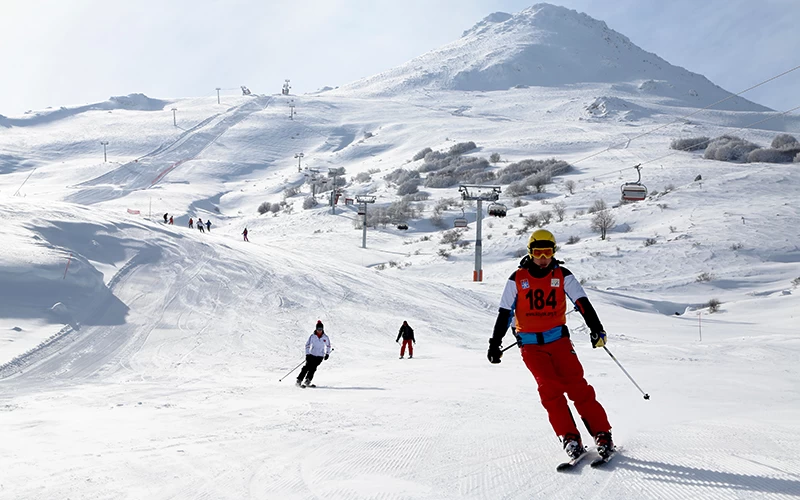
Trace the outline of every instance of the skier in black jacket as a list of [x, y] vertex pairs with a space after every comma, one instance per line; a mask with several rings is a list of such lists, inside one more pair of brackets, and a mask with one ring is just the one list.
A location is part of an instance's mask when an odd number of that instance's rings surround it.
[[400, 328], [396, 341], [399, 343], [400, 338], [403, 337], [403, 342], [401, 348], [400, 355], [400, 359], [403, 359], [406, 347], [408, 345], [409, 355], [409, 359], [413, 358], [413, 343], [415, 343], [414, 332], [412, 328], [408, 324], [405, 320]]

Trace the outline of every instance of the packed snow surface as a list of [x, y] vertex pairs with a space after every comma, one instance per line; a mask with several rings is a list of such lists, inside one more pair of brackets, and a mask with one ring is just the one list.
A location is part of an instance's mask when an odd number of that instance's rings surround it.
[[[538, 5], [514, 15], [492, 14], [452, 44], [413, 63], [448, 65], [457, 48], [493, 47], [430, 79], [451, 84], [408, 92], [399, 88], [408, 66], [383, 77], [308, 96], [260, 95], [161, 100], [135, 94], [100, 105], [0, 119], [0, 295], [0, 498], [528, 499], [659, 498], [772, 499], [800, 497], [800, 372], [797, 321], [800, 262], [797, 164], [733, 164], [668, 149], [671, 139], [734, 134], [766, 147], [777, 133], [800, 134], [797, 117], [781, 117], [745, 100], [681, 119], [726, 93], [701, 77], [670, 66], [650, 53], [642, 64], [662, 69], [646, 77], [627, 62], [641, 51], [597, 20], [560, 8]], [[574, 475], [554, 472], [565, 456], [538, 399], [535, 382], [513, 347], [496, 366], [485, 359], [501, 293], [533, 230], [522, 228], [526, 217], [563, 202], [566, 216], [547, 225], [559, 241], [558, 257], [581, 280], [608, 333], [608, 349], [650, 397], [648, 401], [605, 351], [593, 348], [578, 312], [567, 315], [576, 352], [609, 417], [620, 453], [605, 469], [582, 468]], [[411, 159], [426, 146], [441, 152], [468, 140], [478, 145], [468, 156], [501, 155], [492, 172], [519, 160], [556, 158], [574, 164], [542, 192], [521, 197], [521, 207], [501, 189], [508, 216], [482, 219], [482, 282], [473, 282], [477, 205], [462, 206], [469, 225], [454, 248], [441, 240], [462, 212], [457, 187], [431, 189], [405, 231], [391, 224], [368, 228], [365, 249], [356, 208], [341, 199], [374, 194], [374, 211], [401, 199], [385, 177], [397, 168], [416, 169], [425, 161]], [[542, 64], [551, 65], [567, 40], [605, 52], [606, 79], [591, 80], [567, 67], [545, 82], [527, 62], [519, 80], [500, 69], [542, 51]], [[320, 319], [335, 349], [316, 374], [314, 390], [293, 385], [306, 340]], [[324, 177], [332, 168], [346, 169], [344, 193], [334, 211], [325, 204], [331, 190], [316, 193], [319, 206], [303, 210], [311, 175]], [[592, 230], [588, 208], [604, 199], [616, 221], [605, 240]], [[621, 184], [635, 181], [638, 163], [651, 196], [642, 202], [618, 205]], [[400, 359], [396, 332], [406, 319], [418, 337], [413, 359]], [[188, 227], [189, 218], [213, 222], [205, 234]], [[434, 207], [450, 197], [439, 226], [433, 219]], [[258, 206], [286, 201], [277, 212], [259, 213]], [[701, 101], [682, 91], [692, 78]], [[581, 37], [566, 37], [564, 30], [581, 28]], [[740, 128], [761, 120], [758, 130]]]

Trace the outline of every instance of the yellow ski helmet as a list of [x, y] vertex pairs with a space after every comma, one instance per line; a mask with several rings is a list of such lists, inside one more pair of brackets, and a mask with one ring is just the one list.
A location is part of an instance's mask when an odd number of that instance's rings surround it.
[[554, 236], [550, 231], [543, 229], [538, 229], [531, 234], [528, 244], [528, 252], [532, 259], [533, 258], [532, 253], [533, 248], [553, 248], [555, 252], [556, 244], [556, 240]]

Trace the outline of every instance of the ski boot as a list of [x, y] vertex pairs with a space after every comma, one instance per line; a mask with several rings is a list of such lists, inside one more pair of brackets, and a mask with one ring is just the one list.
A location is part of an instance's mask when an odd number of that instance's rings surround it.
[[315, 388], [316, 386], [316, 385], [311, 383], [311, 380], [306, 379], [305, 382], [304, 386], [307, 387]]
[[294, 384], [298, 387], [301, 387], [302, 389], [303, 385], [300, 379], [296, 380], [296, 384]]
[[613, 442], [612, 437], [610, 432], [600, 432], [595, 435], [595, 442], [597, 449], [599, 455], [604, 458], [608, 458], [609, 455], [614, 452], [615, 446]]
[[585, 451], [585, 449], [580, 440], [580, 436], [572, 434], [568, 434], [562, 437], [564, 449], [567, 454], [571, 459], [575, 459], [581, 456]]

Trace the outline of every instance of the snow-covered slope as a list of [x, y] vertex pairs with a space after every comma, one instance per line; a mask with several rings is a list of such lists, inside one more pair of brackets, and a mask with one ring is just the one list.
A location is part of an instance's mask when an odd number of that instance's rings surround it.
[[[668, 149], [671, 138], [734, 133], [766, 146], [778, 132], [800, 133], [796, 116], [764, 121], [756, 131], [737, 128], [773, 116], [761, 111], [714, 110], [679, 121], [693, 111], [622, 80], [468, 93], [441, 90], [366, 98], [328, 92], [312, 96], [231, 96], [167, 101], [178, 110], [176, 127], [170, 109], [82, 109], [41, 123], [0, 127], [0, 412], [0, 498], [214, 498], [347, 499], [566, 498], [791, 498], [800, 495], [797, 423], [800, 408], [797, 315], [800, 271], [798, 180], [793, 165], [722, 163]], [[547, 225], [560, 241], [558, 256], [582, 280], [609, 334], [609, 348], [651, 398], [648, 402], [607, 354], [592, 347], [578, 313], [567, 315], [576, 351], [607, 412], [622, 452], [608, 468], [566, 476], [553, 472], [563, 453], [539, 402], [534, 380], [512, 348], [497, 367], [486, 362], [486, 350], [501, 292], [528, 238], [524, 217], [564, 204], [566, 216]], [[463, 141], [476, 141], [475, 157], [501, 154], [494, 173], [516, 160], [556, 158], [575, 163], [542, 193], [522, 197], [517, 208], [502, 186], [508, 217], [483, 219], [483, 282], [473, 282], [475, 205], [462, 206], [470, 224], [455, 249], [441, 240], [461, 211], [456, 187], [431, 189], [405, 232], [392, 225], [369, 227], [365, 250], [354, 206], [301, 208], [312, 191], [307, 181], [312, 169], [346, 168], [344, 195], [375, 194], [374, 211], [402, 198], [386, 177], [396, 169], [422, 166], [411, 158], [426, 146], [441, 152]], [[643, 181], [654, 195], [641, 202], [611, 208], [617, 223], [604, 241], [592, 229], [588, 208], [599, 198], [615, 206], [623, 182], [634, 180], [636, 163], [644, 163]], [[316, 392], [292, 385], [307, 335], [320, 318], [336, 349], [318, 371]], [[417, 331], [414, 360], [399, 360], [395, 333], [404, 319]], [[496, 14], [464, 35], [478, 38], [515, 18]], [[442, 213], [445, 229], [430, 220], [435, 204], [455, 198]], [[189, 217], [213, 221], [210, 233], [187, 228]], [[260, 204], [284, 202], [278, 213], [258, 214]], [[526, 12], [535, 18], [550, 7], [537, 6]], [[108, 141], [109, 163], [103, 162], [101, 141]], [[712, 298], [722, 303], [714, 314], [706, 306]], [[174, 215], [175, 225], [163, 224], [164, 212]], [[665, 129], [626, 142], [663, 124]]]
[[[625, 37], [589, 16], [563, 7], [541, 3], [515, 14], [494, 13], [466, 31], [460, 39], [383, 73], [348, 84], [333, 92], [348, 95], [382, 96], [415, 91], [439, 90], [492, 91], [527, 86], [561, 87], [591, 82], [614, 83], [635, 92], [659, 97], [663, 102], [677, 105], [704, 107], [731, 95], [700, 75], [672, 65], [656, 55], [642, 50]], [[720, 104], [716, 109], [763, 111], [767, 108], [737, 97]]]

